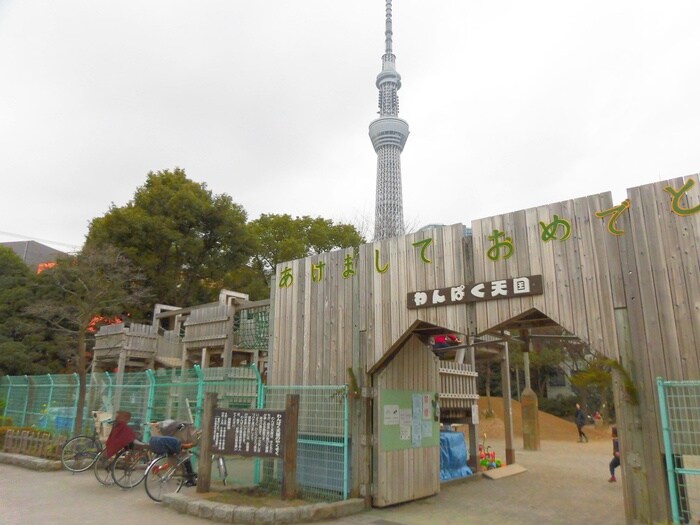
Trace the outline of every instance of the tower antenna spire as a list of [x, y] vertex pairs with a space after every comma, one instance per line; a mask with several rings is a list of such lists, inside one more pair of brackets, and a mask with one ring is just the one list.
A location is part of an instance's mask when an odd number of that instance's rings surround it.
[[375, 205], [375, 241], [404, 234], [400, 156], [409, 133], [408, 123], [398, 117], [399, 106], [397, 93], [401, 86], [401, 77], [396, 70], [393, 48], [392, 0], [386, 0], [385, 39], [385, 52], [382, 58], [382, 69], [376, 80], [376, 85], [379, 91], [379, 118], [370, 123], [369, 134], [377, 156], [376, 200]]
[[391, 0], [386, 0], [386, 10], [385, 33], [385, 45], [386, 43], [385, 52], [387, 54], [392, 54], [392, 38], [393, 34], [392, 27], [392, 7]]

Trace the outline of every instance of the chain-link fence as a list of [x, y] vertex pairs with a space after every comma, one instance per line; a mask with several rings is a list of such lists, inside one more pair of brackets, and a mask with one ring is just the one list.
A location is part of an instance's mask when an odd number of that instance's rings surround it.
[[79, 380], [77, 374], [68, 375], [22, 376], [7, 376], [0, 378], [0, 397], [4, 402], [3, 416], [12, 419], [14, 425], [70, 433], [75, 415], [79, 390]]
[[[331, 501], [347, 499], [350, 483], [347, 385], [339, 386], [269, 386], [264, 389], [264, 408], [272, 410], [284, 410], [287, 394], [296, 394], [300, 395], [299, 406], [297, 462], [297, 486], [302, 498], [306, 500]], [[260, 483], [275, 493], [280, 490], [283, 467], [283, 460], [267, 460], [259, 460], [260, 470]]]
[[[230, 368], [201, 369], [196, 366], [183, 372], [177, 369], [150, 370], [120, 375], [106, 372], [89, 374], [86, 379], [86, 395], [82, 429], [74, 433], [93, 433], [92, 411], [112, 413], [117, 409], [132, 412], [130, 424], [144, 440], [149, 438], [148, 422], [175, 419], [193, 422], [199, 428], [205, 392], [214, 391], [219, 393], [222, 408], [232, 406], [250, 408], [257, 408], [262, 389], [262, 381], [257, 368], [253, 366]], [[33, 427], [67, 435], [73, 435], [78, 403], [79, 381], [77, 374], [51, 374], [40, 376], [5, 376], [0, 378], [0, 406], [4, 406], [2, 415], [11, 419], [14, 426]]]
[[657, 378], [666, 463], [673, 520], [673, 524], [696, 523], [700, 517], [700, 381], [667, 381]]
[[[88, 375], [83, 432], [93, 433], [92, 411], [112, 413], [117, 409], [132, 412], [130, 424], [146, 442], [151, 436], [148, 423], [168, 419], [191, 421], [200, 429], [206, 392], [217, 392], [218, 408], [284, 410], [287, 394], [300, 395], [299, 410], [297, 464], [297, 487], [302, 498], [311, 501], [334, 501], [347, 499], [350, 487], [348, 409], [348, 386], [264, 386], [256, 366], [202, 369], [196, 366], [190, 370], [164, 369], [119, 375], [105, 372]], [[68, 436], [73, 433], [78, 397], [78, 376], [74, 375], [8, 376], [0, 378], [0, 402], [4, 401], [3, 416], [12, 418], [14, 426], [32, 426]], [[226, 456], [227, 482], [233, 486], [262, 485], [272, 493], [279, 493], [283, 468], [282, 460], [256, 459]], [[214, 469], [212, 480], [220, 479], [219, 469]]]

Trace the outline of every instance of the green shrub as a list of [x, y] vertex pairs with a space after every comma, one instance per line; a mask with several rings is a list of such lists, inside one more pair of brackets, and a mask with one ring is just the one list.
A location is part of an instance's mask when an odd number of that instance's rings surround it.
[[539, 410], [554, 415], [558, 417], [567, 418], [573, 417], [575, 413], [575, 406], [578, 400], [578, 397], [574, 395], [565, 397], [559, 394], [555, 399], [547, 398], [539, 400]]
[[9, 427], [13, 426], [13, 422], [12, 418], [8, 416], [6, 417], [0, 416], [0, 427]]

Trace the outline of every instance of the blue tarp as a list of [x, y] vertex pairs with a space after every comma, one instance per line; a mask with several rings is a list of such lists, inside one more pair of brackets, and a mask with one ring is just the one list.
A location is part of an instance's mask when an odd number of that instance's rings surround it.
[[464, 434], [460, 432], [440, 432], [440, 480], [445, 481], [467, 477], [473, 473], [469, 466], [467, 466], [467, 457], [468, 457]]

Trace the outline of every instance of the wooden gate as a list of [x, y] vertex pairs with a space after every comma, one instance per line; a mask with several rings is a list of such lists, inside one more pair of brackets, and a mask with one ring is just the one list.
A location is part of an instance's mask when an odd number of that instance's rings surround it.
[[373, 505], [379, 508], [436, 494], [440, 490], [439, 409], [439, 383], [438, 360], [417, 338], [412, 337], [383, 368], [373, 374], [373, 383], [377, 392], [374, 405], [374, 424], [376, 440], [373, 455]]

